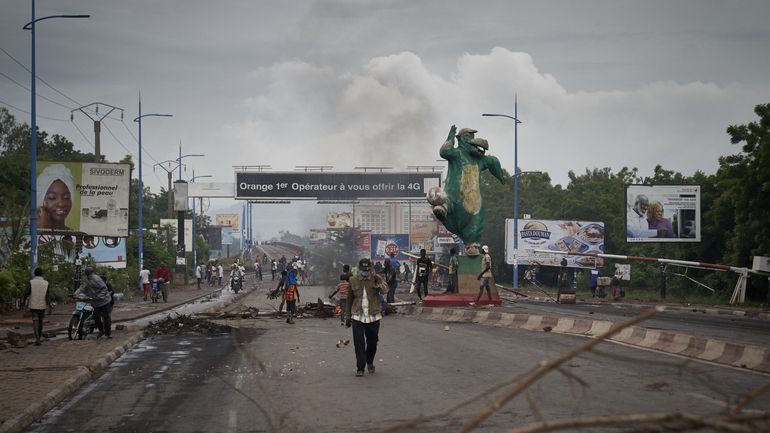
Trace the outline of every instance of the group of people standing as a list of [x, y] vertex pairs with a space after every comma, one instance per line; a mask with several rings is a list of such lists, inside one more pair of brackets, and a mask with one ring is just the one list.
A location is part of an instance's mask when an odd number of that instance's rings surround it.
[[197, 280], [197, 288], [201, 290], [201, 285], [204, 280], [211, 286], [217, 285], [217, 284], [221, 286], [224, 275], [224, 269], [222, 264], [213, 260], [207, 264], [202, 263], [202, 262], [197, 265], [195, 271], [195, 276]]

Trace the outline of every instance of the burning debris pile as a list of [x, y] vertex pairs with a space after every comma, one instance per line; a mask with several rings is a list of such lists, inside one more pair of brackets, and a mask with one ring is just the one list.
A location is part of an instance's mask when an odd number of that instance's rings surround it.
[[150, 324], [146, 329], [147, 333], [151, 335], [185, 335], [208, 334], [215, 334], [228, 333], [232, 328], [228, 326], [211, 322], [205, 319], [195, 318], [188, 315], [178, 315], [173, 317], [169, 316], [162, 320]]
[[324, 303], [322, 299], [318, 298], [316, 303], [307, 303], [304, 307], [300, 307], [299, 311], [301, 314], [310, 315], [321, 318], [330, 318], [335, 316], [337, 306], [330, 304]]

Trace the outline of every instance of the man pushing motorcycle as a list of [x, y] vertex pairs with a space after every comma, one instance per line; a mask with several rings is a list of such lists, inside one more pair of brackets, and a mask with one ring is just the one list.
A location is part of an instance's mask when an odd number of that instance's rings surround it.
[[86, 279], [75, 293], [76, 297], [89, 299], [94, 309], [95, 318], [97, 323], [101, 322], [102, 326], [99, 331], [98, 338], [104, 335], [108, 338], [111, 338], [111, 312], [112, 308], [111, 304], [112, 298], [107, 286], [100, 276], [98, 276], [91, 267], [86, 267], [84, 271]]

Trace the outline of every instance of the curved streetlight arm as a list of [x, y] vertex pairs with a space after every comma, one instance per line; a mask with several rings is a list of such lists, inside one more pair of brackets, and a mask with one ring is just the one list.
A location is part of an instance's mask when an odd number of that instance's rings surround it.
[[90, 18], [90, 15], [82, 14], [73, 15], [71, 14], [64, 15], [55, 15], [38, 18], [34, 20], [29, 22], [23, 26], [23, 30], [31, 30], [34, 23], [45, 20], [53, 18]]
[[502, 114], [497, 114], [485, 113], [481, 115], [483, 116], [490, 117], [505, 117], [511, 119], [515, 121], [519, 124], [523, 122], [513, 116]]
[[135, 118], [133, 121], [135, 122], [139, 122], [142, 118], [147, 117], [173, 117], [173, 115], [169, 114], [158, 114], [153, 113], [149, 114], [144, 114]]
[[521, 171], [514, 174], [513, 177], [518, 177], [522, 175], [529, 174], [542, 174], [542, 172], [540, 171]]
[[196, 179], [203, 178], [209, 178], [214, 177], [211, 175], [201, 175], [197, 176], [193, 176], [190, 180], [191, 183], [194, 183]]

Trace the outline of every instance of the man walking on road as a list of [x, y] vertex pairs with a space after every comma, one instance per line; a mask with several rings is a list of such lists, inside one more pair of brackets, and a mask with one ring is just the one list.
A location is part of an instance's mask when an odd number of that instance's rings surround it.
[[86, 281], [82, 283], [75, 295], [89, 299], [94, 309], [95, 321], [101, 320], [103, 327], [96, 338], [98, 338], [104, 335], [111, 339], [111, 303], [112, 299], [107, 286], [100, 276], [94, 273], [93, 268], [87, 267], [84, 272], [86, 276]]
[[451, 248], [450, 251], [449, 263], [448, 276], [448, 280], [446, 293], [459, 293], [458, 284], [458, 261], [455, 248]]
[[491, 258], [489, 254], [489, 250], [487, 245], [481, 246], [481, 251], [483, 255], [482, 260], [482, 269], [477, 279], [481, 281], [479, 291], [475, 300], [476, 301], [469, 304], [475, 307], [478, 303], [485, 289], [486, 289], [490, 307], [493, 301], [491, 296], [490, 279], [492, 277], [491, 268]]
[[425, 249], [420, 249], [420, 258], [417, 259], [415, 266], [415, 270], [416, 286], [418, 297], [422, 300], [421, 286], [424, 288], [424, 295], [428, 296], [428, 287], [431, 275], [432, 267], [433, 265], [431, 260], [427, 257]]
[[196, 266], [195, 273], [195, 274], [197, 281], [197, 288], [201, 290], [201, 283], [205, 272], [203, 269], [203, 264], [201, 263]]
[[32, 314], [33, 326], [33, 330], [35, 337], [35, 345], [39, 347], [43, 332], [43, 323], [46, 307], [50, 312], [52, 309], [51, 297], [49, 289], [49, 283], [43, 277], [42, 269], [36, 268], [34, 272], [34, 278], [30, 280], [24, 293], [22, 299], [22, 305], [26, 304], [27, 299], [29, 299], [29, 309]]
[[384, 280], [373, 272], [370, 259], [364, 258], [359, 261], [358, 273], [350, 279], [350, 288], [347, 299], [346, 326], [353, 326], [353, 336], [356, 359], [356, 377], [364, 376], [364, 367], [366, 366], [369, 373], [373, 375], [375, 371], [374, 360], [376, 355], [380, 322], [383, 316], [382, 308], [379, 300], [381, 295], [387, 291], [387, 286]]
[[144, 296], [144, 301], [148, 300], [150, 289], [150, 271], [143, 266], [143, 268], [140, 272], [140, 283], [141, 283]]

